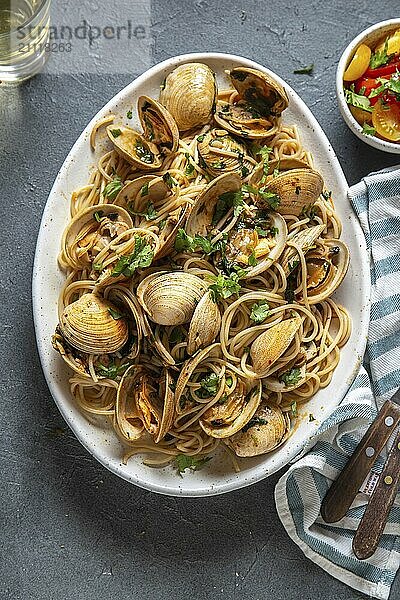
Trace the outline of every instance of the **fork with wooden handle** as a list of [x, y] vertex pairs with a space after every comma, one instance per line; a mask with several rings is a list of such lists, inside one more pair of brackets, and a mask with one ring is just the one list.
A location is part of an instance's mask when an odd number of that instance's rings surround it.
[[[389, 439], [400, 423], [400, 390], [398, 390], [391, 399], [384, 404], [378, 415], [361, 440], [355, 452], [337, 479], [328, 491], [322, 503], [321, 514], [326, 523], [334, 523], [344, 517], [378, 456]], [[357, 556], [366, 558], [372, 554], [377, 545], [389, 511], [395, 497], [398, 484], [400, 468], [396, 468], [397, 460], [400, 460], [400, 451], [397, 445], [400, 441], [397, 436], [395, 445], [393, 447], [384, 469], [383, 478], [381, 477], [370, 500], [371, 508], [360, 523], [360, 534], [355, 536]], [[366, 539], [366, 527], [365, 522], [369, 522], [372, 514], [376, 522], [374, 541], [368, 540], [368, 550], [360, 547], [359, 542]], [[384, 477], [391, 477], [393, 482], [389, 485], [384, 483]], [[383, 525], [380, 518], [384, 514]], [[391, 471], [386, 474], [387, 468]]]

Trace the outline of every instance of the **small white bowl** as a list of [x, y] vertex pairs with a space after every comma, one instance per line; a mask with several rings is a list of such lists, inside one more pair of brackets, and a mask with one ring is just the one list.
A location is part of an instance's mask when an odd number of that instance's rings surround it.
[[400, 144], [390, 142], [374, 136], [369, 136], [362, 133], [362, 127], [353, 116], [345, 99], [343, 83], [343, 75], [358, 46], [362, 43], [372, 47], [387, 35], [393, 32], [400, 27], [400, 19], [390, 19], [373, 25], [359, 34], [347, 47], [343, 53], [339, 61], [336, 74], [336, 92], [340, 111], [346, 123], [356, 136], [364, 142], [373, 147], [386, 152], [394, 154], [400, 154]]

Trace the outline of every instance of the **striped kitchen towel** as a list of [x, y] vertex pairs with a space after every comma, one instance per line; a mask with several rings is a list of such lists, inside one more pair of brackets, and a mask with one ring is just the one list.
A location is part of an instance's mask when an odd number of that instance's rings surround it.
[[[334, 525], [325, 524], [320, 515], [321, 502], [333, 480], [337, 477], [385, 400], [391, 397], [400, 384], [400, 166], [365, 177], [348, 192], [349, 199], [359, 219], [366, 238], [370, 261], [371, 285], [371, 316], [365, 360], [354, 382], [342, 403], [321, 426], [301, 455], [278, 482], [275, 492], [276, 507], [280, 518], [288, 534], [309, 558], [339, 580], [369, 596], [385, 600], [389, 597], [391, 586], [400, 565], [400, 494], [398, 494], [376, 553], [369, 560], [359, 561], [352, 552], [352, 540], [368, 499], [366, 493], [359, 493], [346, 516]], [[385, 458], [379, 456], [370, 478], [382, 470]]]

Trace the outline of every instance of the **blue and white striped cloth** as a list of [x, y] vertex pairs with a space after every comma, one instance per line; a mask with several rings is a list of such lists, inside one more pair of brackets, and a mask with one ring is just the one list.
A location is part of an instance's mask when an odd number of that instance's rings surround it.
[[[365, 177], [359, 184], [350, 189], [348, 195], [354, 209], [358, 216], [366, 238], [370, 259], [372, 291], [371, 298], [371, 314], [365, 362], [343, 402], [322, 425], [301, 456], [278, 482], [275, 492], [276, 507], [280, 518], [288, 534], [309, 558], [339, 580], [371, 597], [386, 600], [400, 564], [400, 494], [398, 494], [376, 553], [369, 560], [359, 561], [352, 552], [352, 540], [368, 499], [364, 493], [359, 493], [346, 516], [334, 525], [325, 524], [320, 515], [321, 502], [327, 490], [344, 466], [379, 409], [400, 385], [400, 166]], [[372, 473], [380, 474], [385, 460], [379, 456]]]

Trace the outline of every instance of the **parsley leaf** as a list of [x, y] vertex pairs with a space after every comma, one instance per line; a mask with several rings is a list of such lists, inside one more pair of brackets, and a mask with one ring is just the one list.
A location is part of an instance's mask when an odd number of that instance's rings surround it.
[[114, 320], [118, 320], [124, 317], [124, 315], [120, 313], [111, 307], [109, 307], [108, 310], [110, 314]]
[[120, 176], [116, 175], [113, 180], [108, 183], [105, 187], [103, 191], [103, 196], [111, 200], [114, 200], [122, 188], [123, 187], [122, 180]]
[[141, 197], [148, 195], [149, 191], [149, 183], [145, 183], [141, 188]]
[[215, 396], [218, 391], [220, 381], [218, 375], [213, 372], [200, 380], [200, 389], [196, 393], [197, 396], [203, 399]]
[[258, 324], [263, 322], [269, 313], [269, 306], [266, 300], [260, 300], [260, 302], [253, 304], [251, 309], [250, 318], [253, 321]]
[[248, 265], [252, 267], [256, 266], [257, 264], [257, 260], [255, 255], [255, 251], [254, 248], [248, 258]]
[[373, 136], [375, 135], [376, 131], [374, 127], [365, 122], [363, 125], [362, 129], [362, 133], [366, 135], [370, 135]]
[[242, 431], [245, 432], [252, 427], [256, 426], [257, 425], [264, 425], [268, 424], [268, 420], [262, 417], [256, 416], [250, 419], [250, 420], [242, 429]]
[[368, 112], [372, 112], [372, 108], [370, 104], [370, 101], [368, 97], [357, 94], [354, 90], [354, 84], [352, 84], [349, 89], [344, 90], [345, 94], [345, 98], [347, 103], [355, 107], [359, 108]]
[[184, 229], [180, 228], [177, 233], [175, 240], [175, 250], [178, 252], [182, 252], [187, 250], [192, 252], [193, 250], [194, 239], [186, 233]]
[[185, 156], [187, 160], [187, 164], [185, 170], [185, 175], [189, 177], [192, 176], [195, 171], [195, 167], [193, 163], [190, 160], [191, 157], [189, 153], [185, 153]]
[[179, 454], [174, 458], [179, 473], [182, 474], [186, 469], [190, 469], [194, 471], [201, 469], [206, 463], [210, 461], [212, 457], [195, 458], [196, 457], [183, 454]]
[[126, 277], [131, 277], [137, 268], [143, 268], [149, 266], [153, 259], [154, 254], [150, 245], [146, 243], [145, 239], [139, 236], [135, 236], [135, 248], [133, 253], [129, 255], [120, 257], [111, 274], [114, 278], [122, 274]]
[[114, 138], [116, 138], [120, 136], [122, 132], [121, 129], [111, 129], [110, 131]]
[[235, 272], [227, 276], [221, 273], [217, 276], [212, 276], [213, 283], [209, 287], [211, 294], [212, 299], [215, 303], [223, 299], [225, 299], [235, 294], [238, 294], [241, 288], [239, 281], [241, 273]]
[[127, 117], [128, 119], [132, 119], [133, 114], [132, 110], [129, 110], [127, 113]]
[[118, 366], [111, 362], [107, 367], [100, 362], [96, 368], [97, 373], [101, 376], [111, 379], [116, 379], [116, 377], [122, 375], [129, 365], [129, 362], [122, 365]]
[[279, 378], [279, 380], [287, 386], [291, 386], [297, 384], [301, 378], [301, 372], [300, 368], [293, 368], [283, 373]]
[[313, 73], [314, 67], [314, 63], [313, 63], [309, 65], [295, 70], [292, 72], [295, 74], [306, 74], [310, 75]]
[[154, 207], [153, 203], [149, 202], [147, 205], [146, 211], [144, 212], [134, 211], [128, 208], [129, 212], [133, 215], [142, 216], [144, 216], [146, 220], [152, 220], [156, 218], [157, 218], [158, 214]]
[[243, 190], [256, 196], [259, 198], [271, 208], [275, 210], [280, 204], [281, 200], [279, 196], [273, 192], [268, 191], [267, 187], [265, 186], [258, 188], [254, 186], [246, 184], [242, 188]]
[[96, 211], [93, 215], [93, 217], [96, 221], [100, 223], [101, 220], [104, 215], [104, 212], [102, 211]]
[[225, 216], [229, 209], [233, 207], [235, 217], [239, 216], [242, 211], [243, 211], [244, 205], [243, 195], [241, 190], [233, 192], [226, 192], [220, 195], [217, 202], [214, 214], [212, 221], [212, 224], [215, 225], [220, 221], [223, 216]]
[[171, 188], [175, 185], [176, 187], [178, 184], [178, 183], [171, 175], [168, 171], [162, 176], [163, 180], [169, 188]]

